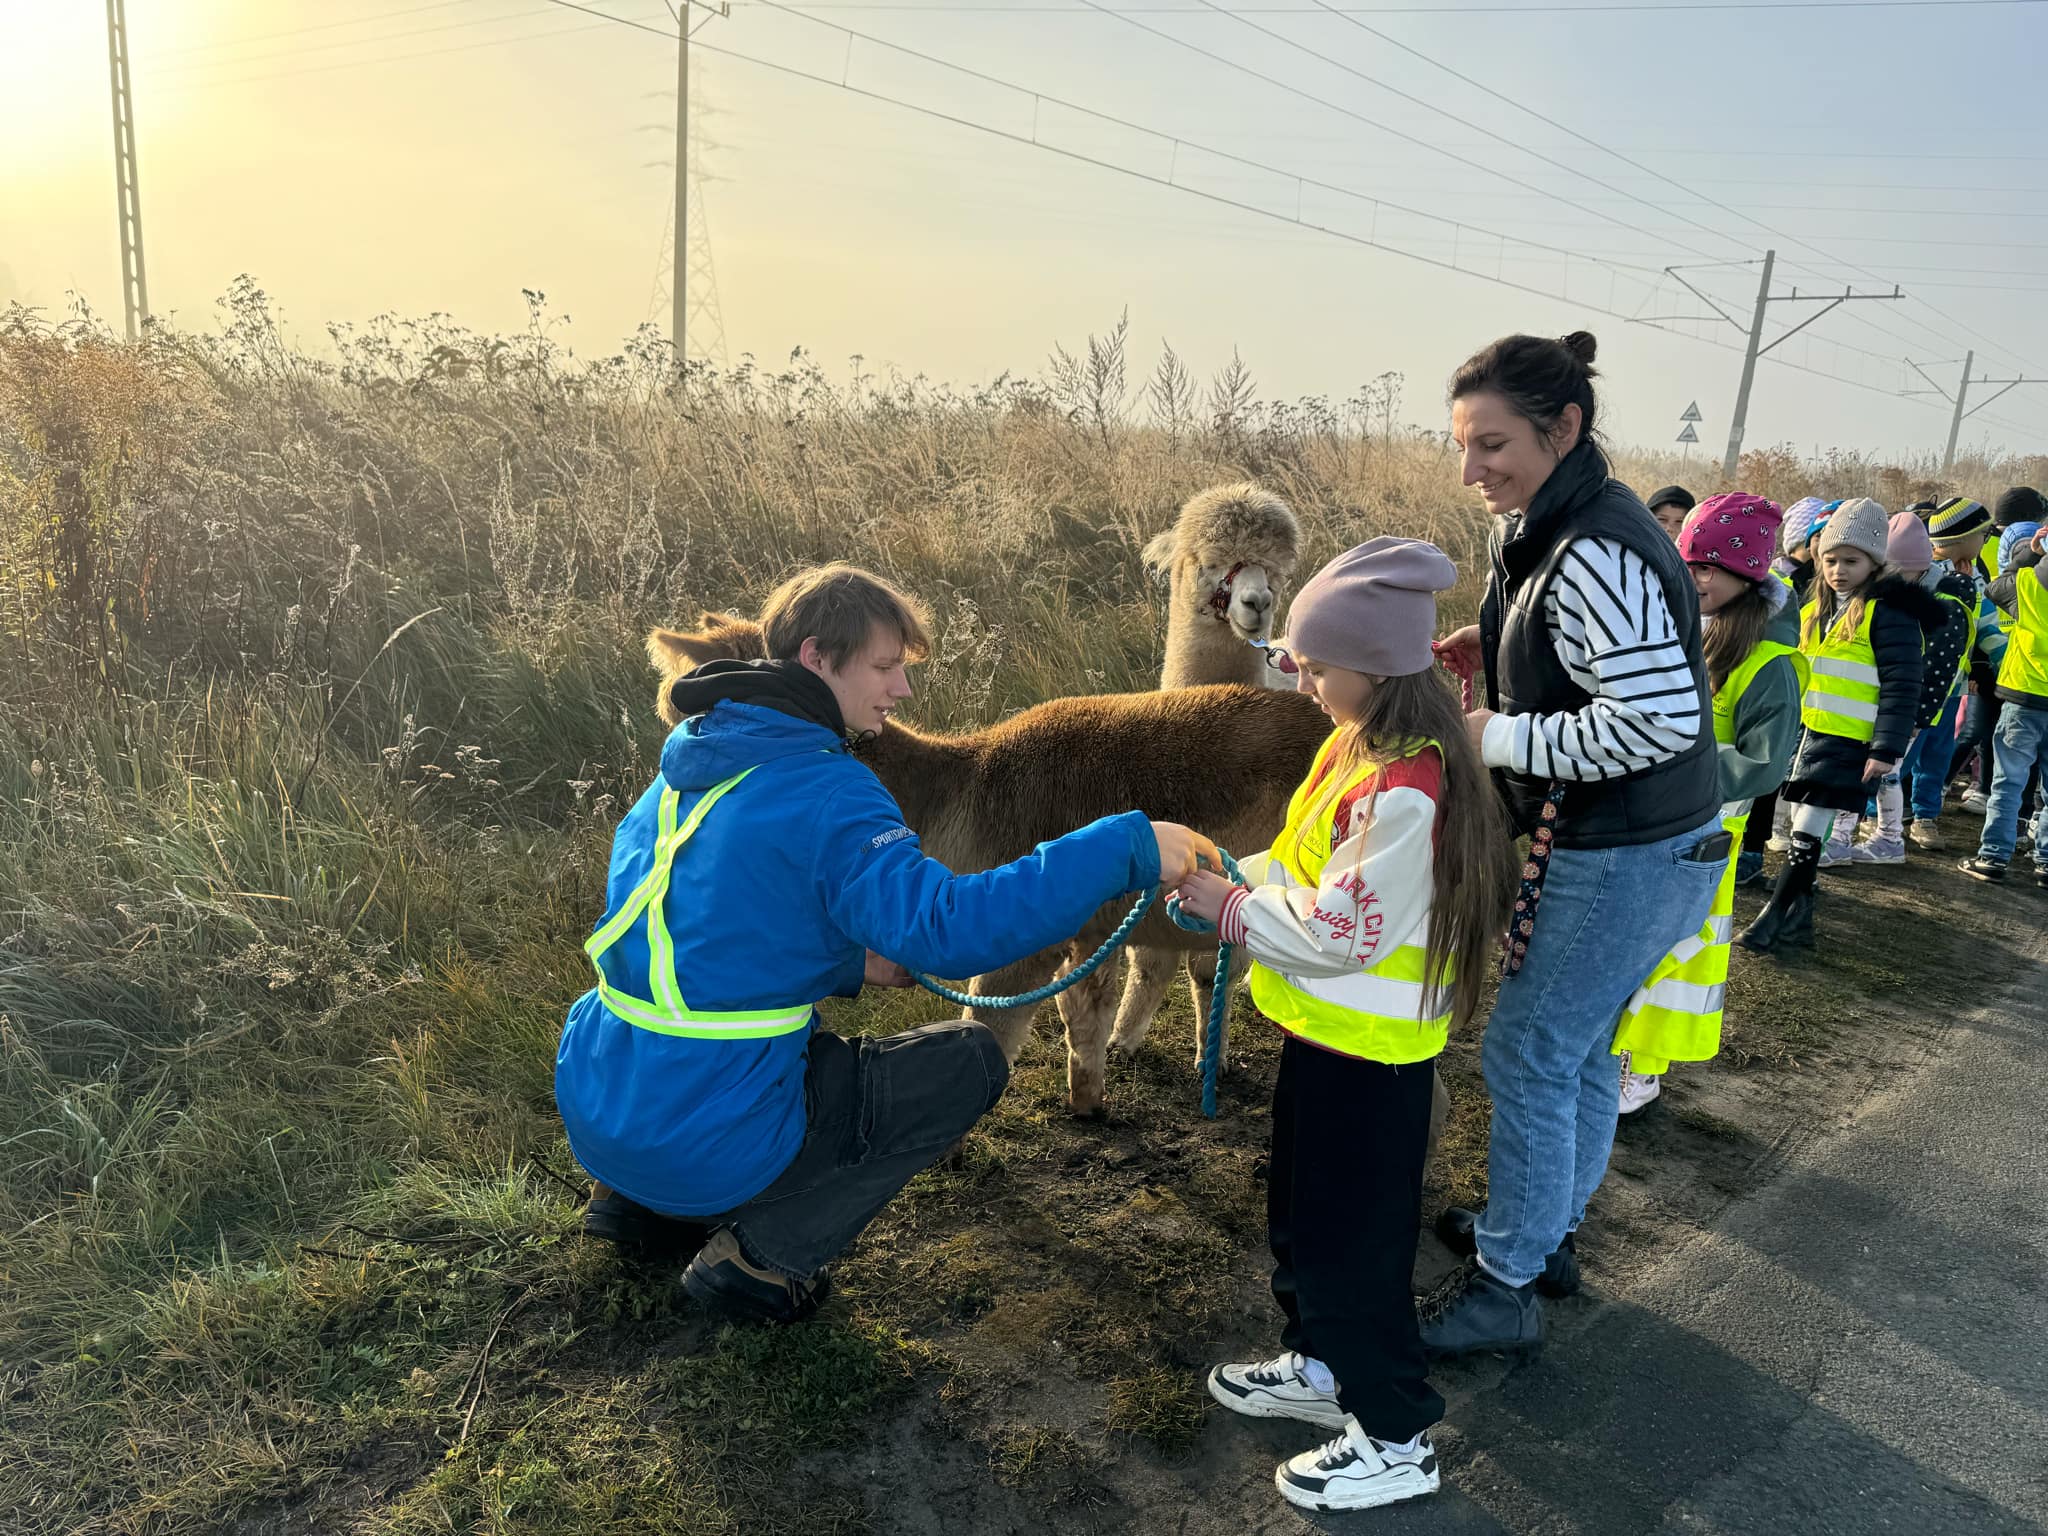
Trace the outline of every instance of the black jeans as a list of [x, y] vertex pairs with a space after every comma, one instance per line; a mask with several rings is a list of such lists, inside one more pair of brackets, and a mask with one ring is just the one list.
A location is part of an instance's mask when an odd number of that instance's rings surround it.
[[1324, 1362], [1338, 1381], [1340, 1404], [1371, 1437], [1403, 1443], [1442, 1418], [1445, 1402], [1428, 1382], [1411, 1286], [1435, 1075], [1433, 1061], [1394, 1066], [1321, 1050], [1290, 1036], [1285, 1040], [1275, 1088], [1268, 1182], [1269, 1239], [1275, 1262], [1272, 1291], [1286, 1318], [1281, 1345]]
[[935, 1024], [890, 1037], [846, 1039], [819, 1029], [807, 1044], [805, 1135], [795, 1159], [767, 1189], [742, 1205], [720, 1215], [698, 1218], [707, 1227], [731, 1227], [748, 1259], [796, 1279], [809, 1279], [845, 1249], [912, 1177], [942, 1157], [998, 1101], [1008, 1081], [1009, 1065], [991, 1031], [979, 1024], [962, 1021]]
[[1767, 795], [1759, 797], [1754, 801], [1746, 827], [1742, 853], [1761, 853], [1766, 851], [1766, 846], [1771, 835], [1779, 796], [1774, 790]]

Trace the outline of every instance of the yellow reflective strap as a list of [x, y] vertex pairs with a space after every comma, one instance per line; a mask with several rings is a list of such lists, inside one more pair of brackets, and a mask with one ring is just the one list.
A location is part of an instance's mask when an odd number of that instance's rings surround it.
[[661, 1007], [678, 1017], [688, 1012], [675, 971], [673, 941], [666, 922], [665, 900], [676, 856], [717, 802], [755, 771], [751, 768], [711, 788], [700, 798], [681, 827], [674, 825], [679, 798], [673, 790], [664, 793], [661, 809], [661, 834], [650, 886], [647, 909], [650, 984]]
[[606, 1007], [630, 1024], [656, 1033], [699, 1038], [762, 1038], [793, 1032], [807, 1025], [812, 1011], [810, 1006], [756, 1010], [710, 1011], [684, 1010], [675, 1014], [646, 1000], [633, 997], [601, 980], [597, 990]]

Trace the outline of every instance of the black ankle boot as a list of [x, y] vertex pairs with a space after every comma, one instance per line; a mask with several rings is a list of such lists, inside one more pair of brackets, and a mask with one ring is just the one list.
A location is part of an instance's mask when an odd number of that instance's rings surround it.
[[[1575, 1251], [1575, 1234], [1567, 1233], [1558, 1247], [1546, 1259], [1544, 1272], [1534, 1283], [1539, 1293], [1552, 1299], [1562, 1299], [1577, 1294], [1581, 1287], [1581, 1278]], [[1446, 1209], [1437, 1220], [1435, 1230], [1439, 1238], [1452, 1252], [1464, 1257], [1476, 1255], [1476, 1211], [1454, 1206]]]
[[1544, 1334], [1542, 1306], [1534, 1283], [1513, 1287], [1490, 1275], [1472, 1258], [1420, 1302], [1418, 1315], [1424, 1352], [1432, 1358], [1453, 1358], [1487, 1352], [1524, 1352], [1541, 1346]]
[[1738, 937], [1736, 943], [1757, 954], [1770, 955], [1783, 932], [1787, 909], [1780, 896], [1775, 892], [1771, 900], [1753, 921]]
[[1781, 948], [1813, 949], [1817, 947], [1814, 922], [1817, 893], [1816, 889], [1809, 889], [1792, 900], [1778, 933], [1777, 946]]
[[601, 1183], [595, 1183], [584, 1217], [583, 1230], [587, 1235], [613, 1243], [632, 1258], [651, 1263], [688, 1262], [709, 1238], [711, 1228], [686, 1219], [670, 1217], [638, 1204]]
[[1770, 901], [1759, 915], [1739, 936], [1736, 942], [1755, 953], [1769, 954], [1787, 941], [1794, 914], [1803, 899], [1810, 918], [1811, 897], [1817, 877], [1822, 842], [1811, 834], [1795, 833], [1792, 838], [1792, 849], [1778, 879]]

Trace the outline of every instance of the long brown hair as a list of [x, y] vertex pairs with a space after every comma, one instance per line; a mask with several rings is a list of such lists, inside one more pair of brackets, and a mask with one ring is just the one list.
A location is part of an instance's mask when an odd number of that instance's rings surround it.
[[1703, 652], [1712, 691], [1718, 693], [1731, 673], [1740, 667], [1763, 638], [1776, 610], [1763, 583], [1754, 583], [1703, 622]]
[[1869, 577], [1845, 600], [1827, 584], [1824, 569], [1818, 567], [1814, 580], [1817, 589], [1812, 608], [1802, 622], [1801, 637], [1802, 647], [1813, 647], [1820, 643], [1821, 637], [1832, 630], [1838, 638], [1852, 634], [1860, 627], [1867, 605], [1876, 586], [1893, 572], [1892, 566], [1886, 561], [1876, 561]]
[[1426, 943], [1426, 983], [1440, 1008], [1447, 968], [1456, 971], [1448, 990], [1453, 1025], [1464, 1025], [1478, 1009], [1490, 967], [1507, 925], [1519, 862], [1503, 809], [1492, 782], [1466, 732], [1463, 713], [1442, 671], [1432, 668], [1421, 673], [1377, 680], [1358, 720], [1342, 728], [1290, 861], [1300, 867], [1302, 832], [1365, 766], [1388, 763], [1434, 741], [1443, 761], [1443, 774], [1436, 830], [1432, 901]]

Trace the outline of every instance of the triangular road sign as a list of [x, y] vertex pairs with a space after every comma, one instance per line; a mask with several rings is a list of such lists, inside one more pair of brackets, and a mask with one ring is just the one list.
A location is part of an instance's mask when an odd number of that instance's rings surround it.
[[1688, 423], [1701, 422], [1703, 418], [1696, 401], [1688, 405], [1680, 418], [1681, 422]]
[[1680, 443], [1690, 444], [1699, 442], [1698, 435], [1693, 425], [1688, 422], [1675, 440]]

